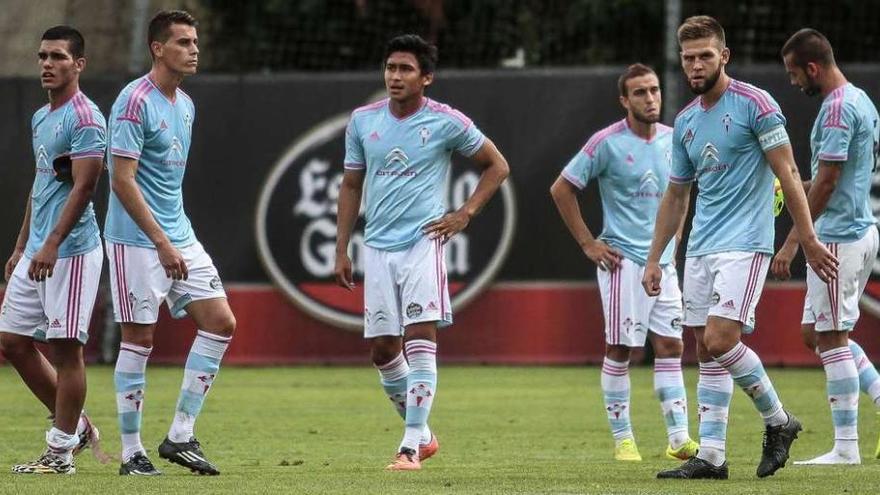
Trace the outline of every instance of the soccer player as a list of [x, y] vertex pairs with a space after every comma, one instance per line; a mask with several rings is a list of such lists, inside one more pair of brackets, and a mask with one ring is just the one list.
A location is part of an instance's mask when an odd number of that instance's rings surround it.
[[199, 329], [188, 356], [175, 414], [166, 438], [158, 448], [159, 456], [201, 474], [219, 475], [219, 470], [207, 459], [193, 433], [194, 425], [232, 337], [236, 323], [216, 268], [197, 238], [183, 209], [182, 183], [189, 153], [195, 110], [192, 100], [179, 87], [185, 77], [196, 73], [199, 53], [195, 18], [183, 11], [161, 11], [151, 19], [148, 30], [148, 42], [152, 60], [152, 71], [126, 85], [116, 100], [111, 111], [109, 164], [112, 188], [105, 230], [115, 316], [123, 329], [115, 374], [116, 397], [122, 441], [121, 475], [160, 475], [147, 457], [140, 436], [145, 386], [145, 369], [152, 347], [159, 307], [164, 300], [175, 318], [190, 314]]
[[678, 29], [682, 66], [692, 92], [699, 95], [675, 117], [670, 184], [661, 203], [643, 283], [649, 295], [659, 294], [663, 275], [660, 265], [661, 253], [678, 227], [688, 202], [691, 181], [699, 181], [699, 192], [687, 252], [684, 277], [685, 325], [694, 329], [700, 366], [698, 397], [700, 417], [700, 447], [698, 455], [677, 468], [659, 473], [659, 478], [728, 478], [725, 449], [728, 412], [734, 382], [750, 396], [765, 423], [762, 457], [757, 468], [757, 477], [773, 475], [788, 459], [790, 447], [802, 427], [798, 420], [785, 410], [757, 354], [740, 341], [742, 333], [753, 331], [755, 308], [760, 297], [773, 248], [774, 174], [778, 177], [808, 262], [825, 282], [836, 276], [836, 258], [819, 242], [815, 234], [785, 128], [785, 118], [768, 92], [729, 77], [724, 70], [730, 56], [722, 26], [709, 16], [688, 17]]
[[[79, 77], [86, 65], [83, 36], [75, 29], [67, 26], [56, 26], [44, 32], [38, 53], [41, 87], [47, 91], [49, 103], [35, 112], [31, 124], [36, 173], [14, 251], [4, 267], [8, 284], [0, 314], [0, 344], [2, 351], [37, 398], [49, 409], [55, 422], [45, 437], [49, 448], [35, 461], [14, 466], [13, 473], [72, 474], [76, 472], [73, 455], [98, 437], [82, 410], [86, 394], [86, 379], [83, 353], [98, 287], [103, 260], [99, 231], [91, 200], [103, 167], [103, 157], [106, 147], [106, 125], [98, 107], [79, 90]], [[47, 341], [54, 359], [52, 365], [35, 346], [35, 341]]]
[[[626, 109], [627, 116], [593, 135], [570, 161], [550, 190], [562, 218], [583, 252], [598, 267], [597, 274], [604, 312], [606, 349], [601, 378], [606, 411], [615, 442], [614, 458], [623, 461], [641, 461], [630, 422], [630, 382], [628, 371], [631, 347], [643, 347], [649, 334], [655, 353], [654, 388], [665, 418], [669, 443], [665, 454], [671, 458], [685, 460], [695, 455], [698, 445], [688, 435], [687, 402], [681, 367], [681, 355], [683, 350], [681, 320], [681, 296], [674, 260], [675, 247], [681, 236], [664, 247], [660, 262], [665, 275], [659, 297], [648, 297], [640, 285], [649, 248], [657, 210], [669, 179], [672, 129], [659, 123], [661, 112], [661, 91], [658, 77], [653, 70], [640, 63], [627, 68], [618, 80], [620, 104]], [[593, 178], [598, 179], [603, 212], [603, 231], [597, 240], [583, 221], [576, 194]]]
[[[821, 95], [824, 99], [811, 133], [812, 158], [811, 163], [812, 180], [805, 183], [808, 203], [818, 236], [840, 260], [838, 279], [824, 283], [811, 268], [807, 272], [807, 290], [802, 321], [802, 334], [809, 349], [817, 351], [823, 363], [827, 380], [827, 390], [835, 433], [833, 449], [829, 453], [795, 464], [860, 464], [857, 425], [859, 387], [870, 395], [876, 404], [880, 397], [880, 376], [859, 345], [847, 337], [859, 318], [859, 301], [877, 256], [878, 233], [871, 205], [870, 191], [880, 140], [877, 109], [863, 90], [849, 83], [834, 61], [833, 48], [825, 36], [813, 29], [801, 29], [784, 44], [781, 53], [791, 82], [809, 96]], [[798, 249], [797, 234], [792, 230], [772, 262], [772, 273], [783, 280], [790, 277], [790, 264]]]
[[[354, 110], [347, 128], [343, 180], [339, 194], [335, 274], [338, 285], [353, 290], [352, 264], [347, 251], [363, 194], [366, 190], [364, 334], [370, 345], [372, 361], [379, 371], [382, 386], [405, 423], [405, 432], [394, 461], [385, 468], [392, 471], [421, 469], [421, 462], [436, 453], [439, 444], [426, 423], [436, 394], [436, 374], [437, 326], [452, 324], [444, 255], [444, 243], [464, 229], [497, 190], [509, 172], [507, 162], [492, 142], [461, 112], [424, 96], [425, 90], [434, 80], [437, 50], [417, 35], [403, 35], [389, 40], [384, 53], [384, 78], [388, 98]], [[472, 196], [457, 210], [446, 214], [445, 191], [452, 150], [471, 158], [483, 171]]]

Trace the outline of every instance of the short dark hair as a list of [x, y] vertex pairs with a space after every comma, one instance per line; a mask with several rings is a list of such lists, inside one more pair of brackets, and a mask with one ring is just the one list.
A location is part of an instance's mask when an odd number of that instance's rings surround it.
[[180, 10], [166, 11], [159, 11], [151, 20], [148, 29], [148, 47], [150, 47], [155, 40], [163, 44], [171, 36], [170, 27], [174, 24], [183, 24], [195, 27], [197, 26], [197, 21], [192, 15], [185, 11]]
[[420, 36], [413, 34], [406, 34], [392, 38], [386, 45], [383, 58], [383, 65], [386, 63], [390, 55], [395, 52], [404, 52], [413, 54], [418, 62], [421, 74], [429, 74], [435, 71], [438, 59], [438, 52], [436, 46], [429, 43]]
[[49, 41], [56, 40], [64, 40], [68, 42], [69, 53], [76, 59], [84, 57], [85, 51], [85, 42], [83, 36], [79, 31], [72, 27], [64, 25], [58, 25], [50, 28], [43, 33], [41, 40], [45, 40]]
[[781, 54], [784, 57], [791, 54], [794, 65], [803, 68], [809, 63], [815, 63], [827, 67], [835, 65], [835, 61], [832, 47], [829, 41], [823, 34], [816, 30], [811, 28], [803, 28], [792, 35], [782, 47]]
[[713, 37], [719, 41], [722, 47], [726, 46], [726, 39], [724, 30], [720, 23], [713, 17], [704, 15], [699, 15], [686, 18], [678, 29], [677, 34], [679, 44], [685, 41], [688, 41]]
[[628, 89], [626, 84], [628, 80], [650, 74], [656, 75], [656, 72], [650, 67], [640, 63], [635, 63], [626, 68], [624, 72], [620, 76], [618, 80], [618, 87], [620, 96], [628, 97]]

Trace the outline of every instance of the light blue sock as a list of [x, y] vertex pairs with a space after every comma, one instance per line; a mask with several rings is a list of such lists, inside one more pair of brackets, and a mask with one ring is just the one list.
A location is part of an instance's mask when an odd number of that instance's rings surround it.
[[[381, 366], [376, 367], [380, 375], [380, 381], [386, 395], [400, 417], [404, 420], [406, 419], [406, 405], [407, 379], [410, 372], [409, 366], [402, 352], [389, 362]], [[428, 425], [426, 424], [419, 441], [420, 444], [429, 444], [432, 438], [432, 434]]]
[[778, 426], [786, 423], [788, 419], [781, 402], [757, 354], [741, 342], [726, 353], [715, 358], [731, 375], [734, 381], [751, 399], [767, 425], [772, 426]]
[[631, 386], [628, 371], [629, 361], [617, 362], [605, 356], [601, 376], [601, 384], [607, 416], [615, 442], [634, 438], [630, 420], [630, 390]]
[[145, 388], [145, 369], [152, 348], [141, 347], [122, 341], [116, 363], [114, 375], [119, 428], [121, 433], [122, 449], [122, 459], [125, 463], [136, 453], [145, 452], [140, 437]]
[[222, 358], [231, 341], [231, 337], [224, 337], [199, 330], [192, 346], [186, 362], [184, 376], [174, 418], [168, 434], [169, 440], [177, 443], [189, 441], [194, 435], [194, 423], [202, 408], [206, 396], [209, 391], [218, 372]]
[[853, 340], [849, 338], [849, 347], [856, 365], [859, 379], [859, 386], [862, 392], [866, 393], [876, 405], [880, 406], [880, 374], [865, 353], [859, 344]]
[[431, 341], [418, 339], [405, 342], [405, 348], [410, 370], [407, 380], [405, 426], [405, 433], [399, 449], [407, 448], [418, 451], [419, 444], [427, 425], [428, 419], [436, 392], [437, 381], [436, 350], [437, 344]]
[[687, 442], [689, 438], [688, 429], [687, 404], [686, 391], [684, 385], [680, 358], [655, 358], [654, 367], [654, 388], [656, 396], [660, 402], [666, 424], [668, 440], [672, 449], [677, 449]]
[[700, 362], [700, 374], [697, 389], [700, 443], [698, 457], [717, 466], [722, 465], [726, 458], [726, 433], [733, 388], [733, 381], [729, 373], [722, 366], [715, 362]]
[[835, 433], [835, 450], [841, 452], [853, 452], [858, 453], [857, 447], [858, 435], [857, 428], [859, 392], [858, 377], [854, 360], [850, 348], [846, 347], [839, 347], [820, 353], [827, 379], [827, 391]]

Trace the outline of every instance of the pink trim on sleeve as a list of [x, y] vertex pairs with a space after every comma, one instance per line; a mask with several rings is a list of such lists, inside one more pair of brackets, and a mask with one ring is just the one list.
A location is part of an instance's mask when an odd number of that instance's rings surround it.
[[591, 157], [594, 157], [596, 150], [601, 143], [610, 136], [621, 132], [627, 129], [627, 124], [625, 118], [595, 133], [587, 142], [583, 148], [582, 151]]

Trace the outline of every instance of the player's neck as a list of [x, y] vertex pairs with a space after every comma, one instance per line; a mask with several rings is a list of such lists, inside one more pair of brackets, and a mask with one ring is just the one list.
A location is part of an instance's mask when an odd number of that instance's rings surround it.
[[165, 97], [172, 101], [175, 99], [177, 89], [180, 85], [183, 79], [183, 75], [171, 71], [160, 65], [154, 65], [148, 76], [151, 80]]
[[821, 94], [823, 98], [828, 96], [829, 94], [848, 83], [848, 81], [841, 71], [837, 67], [833, 67], [826, 75], [821, 85]]
[[646, 123], [634, 118], [633, 114], [628, 114], [626, 120], [628, 126], [631, 132], [637, 136], [647, 141], [651, 141], [656, 133], [656, 125], [652, 123]]
[[389, 109], [393, 116], [398, 119], [403, 119], [415, 113], [423, 106], [425, 98], [422, 94], [408, 99], [400, 101], [392, 99], [389, 100]]
[[48, 90], [48, 97], [50, 105], [50, 109], [54, 110], [63, 105], [79, 92], [78, 82], [74, 81], [65, 86], [58, 88]]
[[703, 108], [708, 109], [715, 105], [726, 91], [730, 83], [730, 77], [723, 71], [722, 71], [717, 82], [712, 89], [702, 95], [701, 99]]

